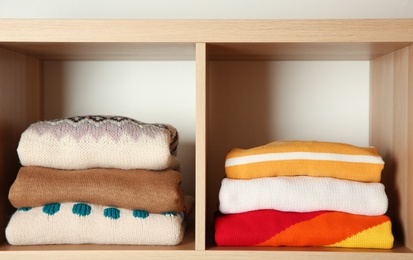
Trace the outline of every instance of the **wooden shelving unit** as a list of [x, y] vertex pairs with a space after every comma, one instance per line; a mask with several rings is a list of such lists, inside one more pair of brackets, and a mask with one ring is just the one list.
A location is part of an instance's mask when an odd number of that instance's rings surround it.
[[[174, 247], [114, 246], [89, 245], [32, 246], [24, 247], [7, 245], [4, 235], [0, 235], [0, 259], [26, 259], [30, 257], [46, 259], [116, 259], [120, 258], [175, 259], [234, 259], [285, 258], [294, 259], [325, 258], [347, 259], [351, 257], [367, 259], [413, 259], [413, 47], [413, 19], [347, 20], [40, 20], [0, 19], [0, 201], [0, 227], [4, 229], [13, 210], [7, 199], [8, 190], [19, 167], [18, 159], [15, 152], [21, 132], [31, 123], [43, 119], [43, 96], [42, 65], [45, 60], [194, 60], [196, 65], [196, 103], [195, 174], [196, 208], [194, 220], [181, 245]], [[215, 189], [223, 175], [211, 171], [217, 163], [210, 159], [215, 139], [209, 137], [217, 128], [213, 106], [214, 94], [210, 71], [211, 61], [271, 61], [276, 60], [329, 60], [336, 61], [359, 60], [370, 61], [371, 96], [370, 101], [370, 143], [378, 148], [386, 162], [384, 183], [387, 188], [390, 203], [397, 201], [397, 205], [390, 208], [388, 214], [397, 225], [394, 235], [397, 241], [393, 250], [370, 250], [315, 248], [227, 248], [214, 245], [212, 237], [212, 217], [217, 195]]]

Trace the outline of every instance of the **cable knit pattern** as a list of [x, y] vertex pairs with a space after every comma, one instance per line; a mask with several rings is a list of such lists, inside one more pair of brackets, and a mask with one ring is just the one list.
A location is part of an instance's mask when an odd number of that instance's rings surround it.
[[242, 213], [217, 216], [215, 224], [215, 241], [220, 246], [317, 246], [338, 247], [361, 248], [373, 248], [388, 249], [392, 248], [394, 239], [392, 233], [390, 219], [386, 216], [367, 216], [355, 215], [341, 212], [319, 211], [306, 213], [284, 212], [273, 210], [260, 210]]
[[178, 135], [176, 129], [170, 125], [164, 124], [148, 124], [130, 118], [118, 116], [79, 116], [70, 118], [38, 122], [31, 125], [23, 132], [17, 150], [21, 164], [25, 166], [39, 166], [63, 169], [109, 168], [162, 170], [169, 168], [178, 168], [178, 162], [175, 155], [178, 144]]
[[384, 166], [384, 162], [374, 147], [358, 147], [347, 144], [330, 142], [304, 141], [278, 141], [249, 149], [232, 149], [227, 155], [225, 165], [226, 177], [234, 179], [248, 179], [265, 177], [286, 176], [295, 176], [302, 175], [318, 177], [331, 177], [350, 180], [366, 182], [379, 182], [381, 178], [381, 172]]
[[221, 184], [221, 188], [219, 193], [220, 211], [225, 214], [243, 212], [264, 209], [271, 209], [283, 211], [300, 212], [307, 212], [323, 210], [340, 211], [354, 214], [367, 215], [383, 215], [387, 211], [388, 205], [388, 201], [383, 184], [379, 183], [367, 183], [324, 177], [317, 177], [303, 176], [287, 177], [276, 177], [262, 178], [247, 180], [239, 180], [224, 178]]
[[26, 207], [34, 207], [55, 202], [66, 202], [81, 201], [94, 204], [107, 205], [129, 209], [137, 209], [144, 210], [155, 213], [170, 211], [182, 211], [184, 204], [183, 200], [184, 196], [180, 184], [183, 176], [178, 172], [173, 170], [154, 171], [137, 169], [133, 170], [109, 169], [101, 168], [82, 170], [61, 170], [42, 167], [28, 166], [26, 167], [21, 167], [14, 182], [9, 191], [9, 200], [15, 208]]
[[185, 196], [185, 202], [186, 206], [183, 212], [170, 212], [157, 214], [145, 212], [141, 214], [137, 214], [138, 210], [130, 210], [83, 203], [57, 203], [39, 207], [18, 209], [13, 215], [6, 229], [6, 238], [11, 245], [68, 244], [119, 244], [142, 245], [176, 245], [180, 243], [183, 237], [186, 221], [184, 221], [192, 209], [194, 202], [193, 197]]

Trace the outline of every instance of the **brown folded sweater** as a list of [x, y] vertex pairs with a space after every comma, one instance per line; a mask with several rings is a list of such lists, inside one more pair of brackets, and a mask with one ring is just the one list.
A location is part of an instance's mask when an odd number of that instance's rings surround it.
[[26, 167], [21, 167], [15, 181], [11, 187], [9, 193], [9, 199], [13, 206], [17, 208], [42, 206], [46, 204], [58, 202], [83, 202], [101, 205], [119, 207], [129, 209], [143, 210], [154, 213], [160, 213], [173, 211], [178, 212], [182, 211], [184, 207], [182, 190], [180, 186], [181, 176], [179, 172], [172, 170], [155, 171], [143, 170], [128, 170], [100, 168], [83, 170], [63, 170], [41, 167], [30, 166]]

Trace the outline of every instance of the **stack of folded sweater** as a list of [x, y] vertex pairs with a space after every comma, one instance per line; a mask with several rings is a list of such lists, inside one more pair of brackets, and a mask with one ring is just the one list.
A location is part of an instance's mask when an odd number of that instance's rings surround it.
[[341, 143], [306, 141], [277, 141], [266, 145], [248, 149], [234, 149], [228, 153], [225, 164], [226, 176], [222, 182], [219, 195], [220, 212], [215, 221], [215, 240], [218, 246], [315, 246], [389, 249], [394, 245], [390, 219], [384, 215], [388, 207], [388, 201], [383, 184], [379, 183], [384, 162], [373, 147], [363, 148]]
[[175, 127], [164, 124], [147, 124], [126, 117], [112, 116], [82, 116], [50, 121], [35, 122], [25, 130], [21, 137], [17, 151], [22, 165], [9, 192], [9, 200], [17, 210], [11, 218], [6, 230], [6, 238], [11, 245], [58, 244], [123, 244], [146, 245], [176, 245], [182, 241], [185, 225], [185, 216], [193, 205], [193, 198], [185, 196], [180, 186], [181, 174], [177, 171], [178, 163], [176, 156], [178, 137]]

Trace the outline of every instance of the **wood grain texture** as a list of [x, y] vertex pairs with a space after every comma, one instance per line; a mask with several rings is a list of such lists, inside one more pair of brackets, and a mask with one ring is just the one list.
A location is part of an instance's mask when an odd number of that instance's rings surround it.
[[397, 246], [392, 250], [362, 250], [342, 249], [320, 248], [294, 248], [288, 247], [272, 248], [268, 247], [260, 248], [211, 248], [204, 251], [200, 250], [183, 250], [179, 248], [170, 247], [169, 251], [166, 247], [152, 250], [148, 247], [124, 246], [80, 245], [52, 246], [30, 246], [29, 248], [4, 246], [0, 248], [0, 255], [1, 259], [26, 259], [33, 256], [37, 259], [57, 259], [61, 260], [66, 259], [101, 259], [105, 260], [120, 259], [174, 259], [192, 260], [194, 259], [207, 260], [260, 259], [297, 259], [301, 260], [314, 259], [356, 259], [360, 258], [368, 260], [386, 259], [395, 260], [409, 260], [412, 252], [401, 246]]
[[175, 59], [188, 60], [194, 57], [193, 44], [199, 42], [214, 43], [209, 49], [210, 59], [318, 60], [334, 60], [341, 59], [350, 60], [371, 59], [405, 46], [413, 40], [413, 19], [369, 20], [62, 20], [0, 19], [0, 46], [44, 59], [84, 60], [121, 59], [125, 60], [136, 59]]
[[205, 236], [206, 197], [206, 43], [197, 43], [196, 46], [196, 179], [196, 185], [195, 189], [196, 197], [195, 205], [196, 225], [196, 239], [195, 246], [196, 250], [205, 250]]
[[408, 138], [407, 142], [408, 150], [407, 162], [408, 164], [407, 169], [408, 169], [406, 182], [408, 183], [407, 191], [406, 196], [407, 218], [406, 223], [407, 237], [406, 235], [405, 245], [413, 251], [413, 171], [413, 134], [412, 136], [413, 128], [413, 45], [410, 45], [408, 53], [407, 75], [408, 93], [408, 116], [407, 120]]
[[[0, 227], [3, 231], [13, 210], [8, 200], [8, 191], [17, 173], [19, 166], [19, 162], [16, 151], [21, 132], [32, 122], [40, 119], [42, 113], [41, 102], [41, 66], [38, 60], [11, 51], [5, 50], [0, 48], [0, 87], [1, 91], [0, 114], [0, 196], [1, 200], [0, 207]], [[5, 240], [4, 236], [0, 236], [1, 243]]]
[[377, 147], [380, 154], [383, 156], [385, 163], [382, 180], [386, 187], [386, 192], [389, 198], [389, 209], [388, 214], [392, 220], [395, 237], [409, 248], [413, 250], [411, 234], [413, 233], [411, 214], [412, 203], [411, 192], [412, 186], [411, 177], [412, 165], [411, 160], [413, 155], [412, 150], [409, 146], [412, 141], [411, 133], [413, 130], [411, 121], [412, 113], [412, 104], [411, 83], [412, 77], [411, 58], [412, 47], [410, 46], [391, 53], [372, 61], [371, 70], [371, 144]]
[[112, 43], [102, 42], [98, 43], [66, 42], [16, 42], [12, 43], [1, 43], [1, 45], [9, 49], [42, 59], [53, 60], [195, 60], [195, 43], [189, 43], [130, 43], [120, 42]]
[[331, 19], [321, 20], [317, 19], [305, 20], [165, 20], [59, 20], [49, 19], [45, 20], [39, 19], [0, 19], [0, 41], [7, 42], [183, 42], [291, 42], [413, 42], [413, 19], [349, 19], [339, 20]]
[[300, 60], [298, 61], [307, 60], [370, 60], [384, 55], [399, 49], [408, 45], [407, 43], [373, 43], [369, 42], [355, 43], [344, 42], [312, 43], [298, 43], [212, 43], [208, 44], [208, 55], [211, 60]]

